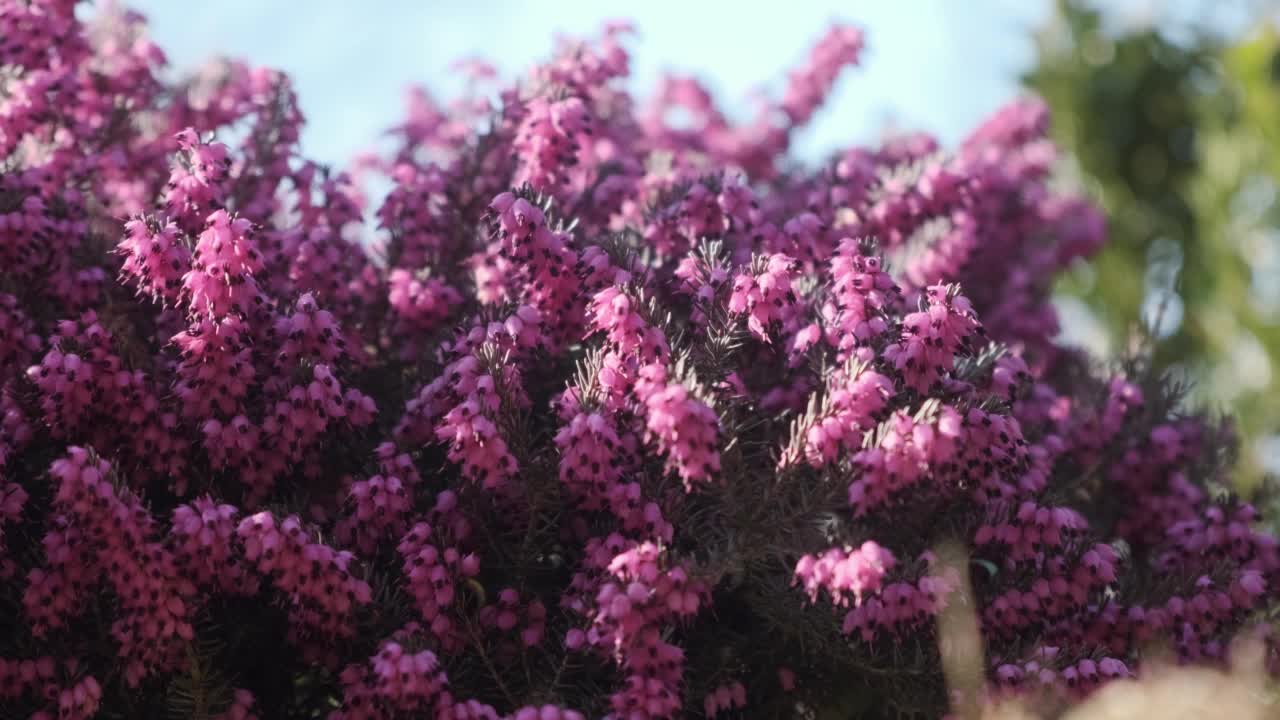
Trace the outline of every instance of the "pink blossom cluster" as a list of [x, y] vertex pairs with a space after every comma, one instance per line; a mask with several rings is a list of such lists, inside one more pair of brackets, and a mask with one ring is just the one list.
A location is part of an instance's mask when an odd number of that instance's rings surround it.
[[462, 302], [462, 297], [457, 290], [437, 278], [415, 276], [405, 269], [397, 268], [388, 275], [389, 292], [388, 300], [401, 325], [400, 331], [406, 334], [431, 332], [443, 325]]
[[384, 442], [375, 449], [379, 473], [365, 479], [352, 481], [347, 491], [347, 502], [334, 529], [345, 545], [355, 546], [367, 553], [374, 551], [380, 542], [398, 540], [406, 533], [411, 513], [412, 493], [423, 481], [409, 453], [400, 452], [392, 442]]
[[744, 709], [747, 705], [746, 690], [742, 683], [736, 682], [716, 688], [714, 692], [710, 693], [704, 698], [703, 707], [706, 717], [711, 718], [723, 712], [738, 709]]
[[263, 271], [263, 261], [255, 241], [252, 223], [243, 217], [232, 218], [222, 209], [209, 215], [192, 251], [191, 269], [182, 277], [183, 290], [195, 314], [205, 314], [212, 319], [249, 313], [263, 302], [254, 275]]
[[530, 101], [513, 141], [513, 149], [518, 155], [520, 164], [515, 173], [516, 184], [527, 183], [538, 191], [554, 191], [569, 183], [579, 162], [579, 155], [592, 133], [590, 112], [580, 97], [569, 97], [562, 100], [535, 98]]
[[790, 73], [789, 82], [781, 106], [793, 123], [802, 124], [808, 121], [816, 109], [830, 92], [844, 66], [856, 63], [863, 47], [864, 39], [860, 29], [849, 26], [836, 26], [822, 37], [812, 50], [806, 66]]
[[[841, 242], [830, 261], [833, 302], [824, 307], [823, 316], [832, 328], [830, 336], [846, 356], [853, 355], [855, 347], [867, 344], [884, 333], [890, 327], [883, 313], [894, 304], [901, 290], [885, 270], [880, 257], [870, 254], [869, 249], [850, 239]], [[809, 347], [813, 340], [804, 343]]]
[[346, 170], [306, 159], [300, 103], [286, 74], [225, 59], [172, 82], [140, 15], [112, 7], [86, 12], [67, 0], [0, 0], [0, 604], [0, 702], [17, 717], [186, 716], [197, 693], [208, 716], [558, 720], [817, 715], [848, 686], [883, 713], [946, 714], [940, 617], [972, 612], [986, 652], [981, 702], [1032, 694], [1062, 706], [1147, 668], [1152, 647], [1168, 647], [1181, 663], [1229, 664], [1237, 636], [1260, 639], [1271, 671], [1280, 673], [1280, 654], [1267, 622], [1279, 606], [1280, 548], [1260, 509], [1231, 491], [1230, 428], [1181, 401], [1140, 353], [1111, 369], [1059, 342], [1052, 279], [1106, 242], [1100, 211], [1049, 181], [1055, 160], [1044, 103], [1017, 99], [952, 148], [923, 133], [892, 136], [870, 147], [843, 147], [812, 167], [788, 157], [788, 146], [862, 54], [862, 32], [838, 25], [740, 122], [692, 77], [664, 76], [651, 100], [630, 93], [630, 25], [610, 22], [595, 38], [562, 40], [518, 82], [479, 59], [458, 66], [470, 84], [456, 100], [411, 90], [404, 120]]
[[925, 292], [926, 309], [906, 315], [902, 321], [901, 339], [885, 348], [884, 355], [902, 374], [908, 386], [923, 394], [952, 367], [957, 353], [968, 348], [971, 339], [985, 333], [977, 321], [968, 298], [954, 293], [951, 288], [940, 286], [929, 286]]
[[897, 561], [890, 552], [873, 541], [869, 539], [856, 549], [831, 548], [817, 556], [805, 555], [796, 563], [794, 584], [802, 585], [812, 602], [816, 602], [820, 591], [825, 590], [834, 606], [859, 605], [864, 594], [878, 594], [883, 579], [888, 571], [892, 570]]
[[988, 522], [978, 527], [973, 539], [976, 546], [998, 544], [1007, 554], [1005, 564], [1012, 568], [1021, 562], [1034, 561], [1042, 551], [1062, 547], [1089, 527], [1087, 521], [1078, 511], [1068, 507], [1038, 507], [1034, 501], [1026, 500], [1015, 507], [992, 505], [993, 516]]
[[795, 261], [779, 252], [759, 261], [761, 267], [759, 272], [741, 272], [734, 279], [732, 291], [728, 306], [731, 313], [746, 316], [749, 331], [762, 341], [769, 342], [768, 329], [772, 326], [781, 326], [790, 314], [797, 300], [791, 277]]
[[14, 562], [9, 556], [4, 537], [5, 524], [11, 525], [18, 521], [30, 495], [19, 484], [12, 482], [6, 482], [0, 489], [0, 580], [7, 579], [15, 573], [16, 567]]
[[1073, 609], [1086, 603], [1091, 596], [1095, 596], [1116, 579], [1115, 552], [1109, 545], [1099, 545], [1084, 552], [1076, 562], [1070, 565], [1062, 558], [1057, 558], [1044, 569], [1045, 573], [1027, 585], [1025, 590], [1013, 588], [995, 597], [984, 614], [984, 619], [991, 624], [993, 632], [1016, 632], [1022, 624], [1042, 613], [1052, 620], [1070, 613]]
[[220, 143], [201, 143], [194, 129], [188, 128], [176, 134], [180, 151], [166, 186], [165, 198], [169, 215], [188, 225], [188, 229], [198, 231], [206, 216], [223, 205], [226, 194], [225, 184], [229, 176], [230, 163], [228, 146]]
[[842, 632], [848, 635], [856, 632], [864, 642], [874, 643], [889, 639], [899, 642], [906, 634], [927, 629], [934, 617], [943, 611], [952, 600], [952, 595], [959, 587], [960, 581], [957, 570], [951, 567], [934, 567], [936, 560], [924, 556], [926, 571], [914, 580], [901, 580], [885, 584], [880, 591], [849, 609], [843, 619]]
[[232, 701], [226, 712], [219, 716], [220, 720], [258, 720], [258, 716], [255, 712], [255, 698], [251, 692], [242, 688], [234, 688]]
[[828, 376], [826, 393], [822, 398], [824, 405], [811, 424], [804, 429], [803, 455], [805, 460], [816, 468], [835, 461], [842, 454], [862, 448], [863, 434], [873, 428], [878, 415], [884, 408], [893, 392], [892, 380], [855, 361]]
[[174, 554], [156, 540], [153, 518], [127, 490], [118, 494], [110, 465], [82, 448], [70, 446], [67, 457], [56, 459], [48, 470], [57, 487], [54, 503], [66, 532], [62, 536], [60, 546], [46, 545], [51, 567], [30, 571], [28, 591], [23, 598], [29, 612], [39, 618], [36, 634], [65, 625], [69, 618], [56, 612], [60, 608], [74, 609], [99, 582], [108, 584], [118, 599], [120, 609], [110, 628], [125, 666], [125, 678], [134, 687], [151, 671], [179, 667], [184, 642], [193, 639], [188, 602], [195, 589], [179, 572]]
[[[58, 720], [80, 720], [94, 717], [100, 708], [102, 691], [100, 685], [93, 676], [87, 675], [73, 685], [58, 691], [56, 698], [57, 716]], [[34, 720], [51, 720], [55, 716], [38, 713], [32, 716]]]
[[589, 321], [592, 328], [604, 334], [607, 342], [621, 355], [634, 356], [646, 361], [665, 359], [670, 351], [667, 341], [660, 329], [654, 326], [644, 316], [637, 300], [623, 288], [613, 286], [603, 289], [593, 297], [589, 309]]
[[536, 599], [522, 604], [519, 592], [515, 589], [510, 587], [500, 590], [495, 602], [480, 608], [476, 616], [481, 626], [502, 635], [513, 634], [518, 636], [520, 644], [527, 647], [534, 647], [540, 644], [544, 636], [547, 613], [546, 607]]
[[661, 630], [682, 618], [696, 615], [706, 596], [706, 588], [679, 566], [667, 568], [662, 548], [651, 542], [636, 545], [615, 534], [603, 539], [595, 538], [588, 543], [587, 571], [576, 575], [563, 603], [567, 609], [589, 615], [591, 623], [585, 631], [576, 627], [568, 631], [564, 643], [569, 650], [592, 648], [614, 661], [626, 676], [624, 686], [610, 697], [611, 717], [624, 718], [668, 717], [681, 708], [680, 691], [685, 655], [682, 649], [663, 640]]
[[[81, 673], [74, 662], [68, 663], [63, 669], [51, 656], [43, 655], [34, 659], [16, 660], [0, 659], [0, 699], [13, 703], [27, 696], [48, 698], [56, 712], [38, 711], [30, 716], [37, 720], [85, 720], [94, 716], [99, 708], [103, 690], [95, 677]], [[64, 681], [62, 676], [70, 676]]]
[[[432, 542], [435, 531], [431, 525], [420, 521], [405, 535], [396, 549], [403, 558], [403, 570], [406, 587], [414, 599], [419, 617], [443, 648], [455, 648], [460, 641], [451, 611], [463, 590], [458, 586], [480, 572], [480, 558], [473, 553], [464, 553], [455, 546], [440, 547]], [[442, 494], [445, 503], [451, 502], [450, 497]], [[442, 504], [438, 499], [437, 508]]]
[[341, 672], [341, 680], [343, 687], [343, 709], [329, 715], [331, 720], [379, 720], [383, 718], [404, 717], [413, 712], [425, 713], [437, 704], [447, 684], [447, 678], [434, 653], [426, 649], [416, 653], [408, 652], [397, 642], [388, 641], [365, 665], [350, 665]]
[[191, 261], [191, 251], [179, 241], [179, 229], [171, 223], [162, 227], [149, 223], [144, 219], [138, 218], [125, 223], [126, 234], [116, 250], [124, 257], [120, 276], [132, 279], [137, 285], [139, 293], [164, 302], [175, 302], [182, 288], [182, 278]]
[[197, 498], [189, 504], [181, 505], [174, 510], [171, 522], [171, 545], [178, 563], [188, 569], [191, 578], [203, 592], [212, 590], [233, 595], [256, 595], [261, 583], [235, 545], [238, 511], [234, 505], [216, 503], [206, 496]]
[[479, 362], [472, 354], [465, 359], [474, 363], [455, 369], [456, 376], [462, 377], [462, 369], [472, 370], [471, 382], [459, 382], [456, 386], [458, 393], [467, 393], [441, 417], [435, 431], [436, 438], [449, 444], [449, 460], [461, 466], [466, 477], [488, 489], [495, 490], [503, 487], [507, 479], [518, 471], [518, 462], [512, 454], [495, 420], [502, 404], [494, 374], [473, 369]]
[[635, 390], [640, 396], [644, 406], [647, 433], [655, 441], [658, 448], [684, 482], [686, 490], [691, 492], [695, 484], [714, 481], [721, 469], [718, 447], [718, 419], [713, 409], [705, 402], [695, 397], [686, 383], [669, 381], [667, 369], [662, 364], [647, 364], [640, 368]]
[[1028, 685], [1038, 686], [1043, 689], [1051, 689], [1078, 696], [1097, 688], [1103, 682], [1131, 677], [1133, 672], [1119, 659], [1104, 656], [1098, 659], [1082, 658], [1076, 662], [1063, 664], [1058, 656], [1060, 649], [1051, 645], [1037, 649], [1027, 661], [1020, 663], [1005, 663], [996, 668], [996, 682], [999, 687], [1007, 688]]
[[243, 557], [260, 574], [269, 578], [269, 585], [283, 595], [290, 617], [290, 635], [299, 639], [313, 636], [323, 639], [344, 637], [353, 632], [349, 619], [356, 609], [372, 600], [369, 584], [353, 574], [353, 554], [348, 551], [337, 551], [327, 545], [309, 541], [306, 531], [297, 515], [278, 520], [272, 513], [265, 511], [242, 519], [236, 532], [243, 546]]
[[639, 440], [635, 433], [620, 434], [603, 412], [595, 411], [589, 412], [576, 403], [566, 403], [561, 416], [568, 419], [556, 434], [555, 442], [560, 454], [560, 481], [583, 510], [593, 511], [606, 510], [618, 518], [625, 530], [666, 541], [670, 540], [673, 531], [656, 502], [645, 498], [643, 489], [638, 482], [622, 480], [625, 469], [634, 466], [639, 455]]

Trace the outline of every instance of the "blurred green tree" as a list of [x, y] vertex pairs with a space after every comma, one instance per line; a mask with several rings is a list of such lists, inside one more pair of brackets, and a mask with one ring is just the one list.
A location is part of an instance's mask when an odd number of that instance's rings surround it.
[[[1193, 379], [1199, 400], [1236, 417], [1241, 438], [1241, 475], [1246, 491], [1274, 466], [1280, 449], [1280, 186], [1280, 45], [1275, 25], [1266, 21], [1265, 4], [1204, 2], [1199, 22], [1124, 29], [1113, 28], [1106, 13], [1078, 0], [1058, 0], [1049, 24], [1037, 35], [1038, 63], [1022, 80], [1048, 103], [1054, 116], [1054, 137], [1064, 152], [1063, 175], [1082, 185], [1108, 212], [1110, 242], [1097, 257], [1065, 278], [1059, 291], [1082, 301], [1104, 329], [1113, 349], [1125, 341], [1140, 322], [1160, 338], [1155, 361]], [[1227, 4], [1251, 18], [1246, 27], [1225, 29], [1211, 22]]]

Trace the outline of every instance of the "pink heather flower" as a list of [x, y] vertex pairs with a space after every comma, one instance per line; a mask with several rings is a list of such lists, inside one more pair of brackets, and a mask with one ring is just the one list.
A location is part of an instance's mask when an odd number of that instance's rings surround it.
[[779, 685], [784, 692], [790, 692], [794, 691], [796, 683], [795, 673], [790, 668], [784, 667], [779, 667], [777, 672], [778, 674]]
[[32, 132], [37, 126], [37, 119], [50, 112], [50, 95], [56, 98], [59, 84], [64, 78], [65, 72], [34, 70], [19, 81], [14, 83], [10, 94], [0, 104], [0, 126], [5, 130], [0, 136], [0, 151], [7, 155], [14, 151], [23, 136]]
[[258, 716], [255, 712], [256, 700], [251, 692], [242, 688], [235, 688], [232, 692], [232, 703], [223, 715], [218, 716], [218, 720], [258, 720]]
[[58, 710], [57, 717], [61, 720], [86, 720], [95, 716], [99, 710], [102, 693], [101, 687], [92, 675], [86, 675], [73, 685], [57, 692], [56, 705]]
[[236, 533], [243, 545], [245, 558], [284, 598], [289, 609], [291, 640], [298, 642], [314, 637], [321, 640], [350, 637], [354, 631], [350, 618], [359, 606], [368, 604], [372, 599], [369, 585], [352, 574], [351, 564], [354, 557], [350, 552], [334, 550], [326, 545], [309, 542], [299, 517], [290, 516], [279, 522], [270, 512], [261, 512], [241, 520]]
[[55, 697], [59, 690], [55, 678], [55, 673], [58, 668], [54, 658], [47, 655], [42, 655], [35, 658], [15, 659], [0, 658], [0, 699], [15, 700], [28, 696], [47, 698]]
[[[874, 427], [876, 417], [884, 408], [894, 390], [892, 380], [857, 363], [851, 365], [831, 375], [823, 407], [814, 420], [803, 432], [803, 453], [805, 461], [816, 468], [834, 462], [842, 453], [862, 448], [864, 433]], [[790, 449], [784, 455], [784, 462], [793, 461], [794, 450]]]
[[411, 502], [410, 490], [399, 477], [375, 475], [367, 479], [352, 482], [347, 497], [348, 513], [339, 521], [335, 531], [345, 544], [355, 546], [365, 553], [373, 553], [381, 540], [398, 539], [405, 532], [409, 517]]
[[720, 457], [718, 448], [719, 420], [714, 410], [693, 396], [683, 383], [666, 381], [666, 371], [661, 365], [648, 365], [639, 370], [645, 388], [638, 391], [642, 396], [646, 414], [646, 429], [683, 481], [687, 492], [692, 492], [695, 483], [716, 482], [720, 469]]
[[[626, 672], [625, 685], [611, 696], [611, 706], [619, 713], [629, 707], [646, 707], [653, 716], [666, 717], [680, 709], [679, 694], [672, 691], [679, 686], [683, 668], [683, 651], [661, 639], [660, 628], [675, 619], [695, 615], [704, 601], [707, 588], [699, 582], [691, 580], [681, 566], [667, 567], [662, 550], [652, 543], [633, 544], [615, 534], [603, 540], [597, 538], [590, 541], [584, 571], [575, 576], [572, 587], [586, 595], [566, 599], [567, 606], [591, 617], [591, 626], [584, 638]], [[577, 646], [580, 638], [573, 633], [566, 641]]]
[[253, 595], [258, 591], [259, 583], [239, 557], [234, 541], [238, 512], [235, 507], [227, 504], [216, 505], [208, 496], [199, 498], [189, 505], [178, 506], [173, 513], [171, 534], [176, 562], [190, 573], [193, 580], [204, 590], [215, 588], [228, 594]]
[[902, 374], [906, 383], [920, 393], [926, 393], [931, 385], [952, 369], [956, 355], [968, 349], [972, 340], [983, 332], [966, 297], [952, 294], [951, 290], [943, 286], [931, 286], [926, 291], [928, 306], [926, 310], [907, 315], [903, 318], [901, 340], [887, 347], [884, 355]]
[[138, 292], [149, 296], [154, 300], [171, 303], [177, 300], [181, 291], [183, 275], [190, 269], [191, 251], [181, 242], [179, 229], [172, 223], [161, 226], [155, 221], [139, 218], [125, 224], [126, 234], [117, 247], [117, 252], [124, 257], [121, 273], [121, 277], [136, 285]]
[[863, 641], [870, 643], [886, 636], [899, 637], [905, 632], [918, 630], [922, 624], [933, 622], [933, 616], [945, 609], [949, 595], [957, 588], [959, 581], [954, 572], [937, 575], [925, 575], [916, 582], [897, 582], [886, 585], [877, 597], [873, 597], [849, 610], [845, 615], [841, 630], [847, 635], [857, 632]]
[[332, 364], [346, 357], [346, 340], [337, 321], [331, 312], [319, 308], [313, 295], [307, 293], [298, 298], [293, 314], [278, 316], [274, 328], [281, 345], [276, 359], [283, 367], [291, 367], [305, 360], [322, 363]]
[[436, 430], [436, 438], [448, 444], [450, 461], [460, 465], [465, 476], [487, 489], [496, 490], [502, 487], [508, 478], [517, 473], [518, 465], [493, 420], [483, 412], [486, 404], [486, 398], [493, 397], [492, 378], [485, 377], [479, 385], [479, 395], [463, 401], [445, 414]]
[[691, 243], [703, 237], [715, 236], [723, 233], [725, 221], [717, 196], [703, 183], [693, 183], [680, 199], [677, 212], [679, 233]]
[[666, 540], [671, 538], [674, 530], [657, 503], [645, 497], [639, 482], [620, 482], [623, 472], [633, 464], [638, 456], [638, 439], [633, 433], [626, 433], [620, 437], [611, 422], [600, 412], [587, 413], [574, 401], [566, 400], [563, 415], [570, 420], [556, 435], [555, 442], [561, 453], [560, 470], [561, 481], [583, 510], [608, 510], [621, 522], [623, 529]]
[[[633, 674], [627, 676], [623, 689], [613, 694], [609, 700], [614, 713], [606, 717], [613, 718], [628, 717], [623, 713], [634, 713], [634, 708], [645, 708], [638, 717], [646, 718], [661, 718], [676, 717], [681, 707], [679, 696], [669, 685], [656, 678]], [[637, 717], [635, 713], [630, 716]]]
[[398, 241], [389, 249], [392, 253], [389, 259], [392, 265], [409, 273], [413, 273], [433, 262], [439, 261], [443, 253], [452, 245], [447, 217], [448, 205], [444, 194], [446, 179], [438, 168], [417, 168], [406, 163], [393, 168], [391, 178], [396, 184], [378, 211], [381, 226], [395, 233]]
[[746, 316], [751, 333], [766, 343], [770, 342], [768, 328], [783, 323], [789, 316], [797, 299], [792, 286], [792, 272], [794, 268], [794, 260], [782, 254], [773, 254], [755, 264], [761, 265], [760, 272], [741, 272], [735, 277], [728, 306], [731, 313]]
[[881, 586], [881, 582], [887, 572], [893, 569], [896, 561], [891, 553], [873, 541], [868, 540], [857, 549], [831, 548], [818, 556], [806, 555], [799, 560], [795, 569], [793, 584], [803, 585], [811, 602], [816, 602], [820, 591], [825, 590], [835, 606], [857, 605], [862, 602], [863, 596], [877, 593]]
[[1025, 361], [1017, 355], [1005, 355], [997, 360], [992, 371], [991, 384], [990, 388], [993, 395], [1006, 398], [1011, 402], [1016, 401], [1019, 388], [1031, 377], [1029, 369]]
[[442, 325], [462, 302], [462, 296], [453, 288], [445, 284], [438, 278], [415, 278], [409, 271], [397, 268], [389, 274], [389, 301], [405, 333], [420, 333], [433, 331]]
[[746, 695], [745, 686], [740, 682], [735, 682], [730, 685], [722, 685], [704, 697], [703, 708], [707, 717], [713, 717], [723, 711], [746, 708]]
[[861, 471], [860, 477], [850, 485], [848, 496], [856, 515], [861, 516], [888, 502], [907, 489], [928, 478], [931, 466], [948, 464], [957, 454], [962, 433], [962, 419], [954, 408], [943, 406], [935, 422], [920, 422], [900, 410], [888, 421], [888, 429], [878, 446], [859, 452], [852, 460]]
[[30, 41], [20, 44], [9, 43], [0, 53], [0, 62], [32, 68], [48, 67], [56, 49], [71, 53], [70, 60], [83, 61], [89, 50], [88, 46], [70, 40], [78, 26], [72, 6], [54, 3], [47, 7], [22, 5], [5, 8], [5, 12], [0, 15], [0, 29], [9, 37], [17, 37], [19, 32]]
[[836, 346], [848, 353], [855, 346], [865, 344], [889, 329], [883, 313], [893, 308], [901, 291], [882, 267], [881, 258], [865, 253], [863, 248], [854, 240], [846, 239], [841, 241], [838, 251], [831, 261], [830, 270], [835, 304], [823, 313], [834, 325]]
[[496, 221], [496, 236], [483, 255], [486, 262], [497, 267], [501, 286], [517, 282], [524, 290], [511, 299], [528, 306], [538, 313], [544, 337], [540, 339], [543, 346], [548, 341], [559, 347], [581, 333], [582, 308], [574, 299], [577, 289], [576, 269], [579, 258], [571, 247], [571, 239], [564, 231], [549, 229], [543, 211], [524, 198], [508, 192], [497, 195], [487, 208]]
[[[731, 276], [731, 269], [718, 258], [706, 256], [700, 252], [692, 252], [681, 258], [672, 274], [680, 280], [677, 291], [690, 297], [693, 305], [690, 320], [701, 327], [708, 322], [707, 312], [715, 307], [719, 300], [722, 290], [729, 286], [728, 282]], [[737, 314], [742, 314], [740, 309]]]
[[1130, 676], [1130, 672], [1126, 665], [1121, 661], [1115, 658], [1106, 657], [1100, 660], [1097, 664], [1098, 671], [1103, 677], [1110, 678], [1121, 678]]
[[578, 412], [571, 421], [556, 434], [555, 442], [561, 453], [559, 474], [561, 481], [569, 491], [581, 501], [585, 509], [601, 509], [615, 490], [620, 477], [623, 445], [610, 421], [601, 413]]
[[389, 712], [400, 714], [427, 714], [445, 699], [448, 679], [435, 654], [428, 650], [412, 653], [405, 650], [397, 641], [384, 642], [377, 653], [367, 663], [348, 665], [339, 676], [343, 689], [343, 704], [341, 709], [330, 714], [331, 720], [372, 720], [383, 717]]
[[257, 380], [255, 366], [252, 357], [251, 341], [245, 325], [240, 319], [232, 317], [219, 321], [204, 319], [196, 320], [184, 331], [174, 336], [173, 341], [179, 352], [178, 376], [175, 391], [182, 401], [182, 411], [187, 418], [207, 418], [216, 415], [226, 416], [237, 414], [241, 403]]
[[[54, 553], [47, 556], [57, 573], [58, 565], [72, 586], [87, 590], [98, 577], [111, 584], [120, 603], [120, 612], [111, 629], [124, 664], [125, 680], [134, 688], [151, 672], [175, 669], [180, 665], [186, 643], [194, 638], [187, 601], [195, 589], [180, 573], [174, 556], [155, 539], [152, 518], [129, 492], [118, 492], [113, 485], [111, 466], [80, 447], [69, 447], [67, 456], [53, 461], [49, 471], [56, 483], [55, 504], [85, 533], [79, 538], [84, 554], [72, 566], [62, 565], [71, 558], [52, 542], [45, 546]], [[34, 581], [24, 600], [37, 602], [42, 599]]]
[[811, 212], [803, 212], [788, 220], [782, 226], [781, 233], [775, 237], [770, 250], [780, 251], [786, 249], [793, 256], [811, 266], [831, 257], [836, 248], [837, 243], [832, 236], [830, 225], [817, 215]]
[[140, 475], [178, 476], [172, 484], [180, 494], [184, 487], [182, 476], [188, 444], [185, 438], [173, 432], [178, 416], [164, 404], [161, 389], [141, 370], [127, 371], [124, 359], [115, 351], [115, 337], [103, 327], [94, 311], [87, 311], [77, 321], [65, 320], [57, 323], [57, 333], [49, 338], [50, 349], [39, 365], [28, 369], [28, 376], [39, 391], [43, 423], [53, 435], [80, 432], [82, 437], [96, 447], [116, 453], [121, 461]]
[[686, 187], [672, 184], [670, 177], [650, 175], [644, 179], [651, 185], [654, 207], [636, 220], [642, 225], [641, 231], [646, 244], [652, 246], [659, 255], [665, 258], [675, 258], [687, 255], [704, 238], [724, 235], [729, 221], [718, 201], [717, 194], [701, 182], [692, 182]]
[[522, 604], [519, 592], [513, 588], [505, 588], [498, 593], [497, 602], [490, 604], [479, 609], [477, 616], [479, 623], [499, 635], [516, 635], [519, 646], [534, 647], [541, 643], [545, 630], [547, 611], [545, 606], [537, 600]]
[[[1103, 446], [1120, 431], [1126, 418], [1144, 404], [1143, 394], [1138, 386], [1121, 376], [1116, 376], [1108, 382], [1106, 403], [1098, 415], [1083, 417], [1073, 428], [1075, 442], [1085, 452]], [[1177, 452], [1177, 446], [1180, 442], [1177, 431], [1171, 427], [1152, 429], [1151, 437], [1157, 449]]]
[[774, 247], [779, 243], [777, 227], [761, 208], [758, 195], [739, 178], [733, 179], [726, 177], [720, 192], [717, 196], [717, 203], [727, 222], [725, 233], [733, 239], [731, 246], [735, 250], [732, 254], [735, 259], [744, 248], [761, 248], [766, 249]]
[[183, 290], [194, 318], [207, 317], [214, 320], [233, 315], [245, 315], [255, 310], [263, 301], [254, 276], [264, 269], [263, 260], [255, 245], [252, 223], [244, 218], [233, 218], [221, 209], [208, 216], [204, 231], [199, 234], [192, 256], [191, 269], [182, 276]]
[[834, 26], [812, 49], [806, 66], [790, 73], [788, 85], [781, 106], [792, 123], [801, 125], [807, 122], [829, 92], [843, 67], [857, 63], [863, 46], [863, 35], [860, 29], [850, 26]]
[[1007, 506], [994, 506], [992, 520], [978, 528], [973, 541], [978, 547], [997, 543], [1003, 546], [1002, 552], [1007, 552], [1006, 562], [1010, 564], [1036, 559], [1044, 550], [1058, 548], [1084, 533], [1089, 528], [1086, 519], [1073, 509], [1064, 507], [1042, 507], [1029, 500], [1024, 501], [1012, 510]]
[[179, 219], [192, 230], [198, 230], [201, 223], [206, 216], [223, 205], [227, 191], [226, 184], [229, 178], [231, 165], [228, 146], [218, 143], [201, 143], [195, 130], [187, 127], [176, 135], [181, 151], [169, 177], [169, 182], [166, 187], [165, 202], [169, 215]]
[[635, 356], [642, 361], [649, 362], [665, 359], [670, 351], [666, 338], [660, 329], [652, 326], [642, 315], [635, 299], [618, 287], [609, 287], [596, 294], [592, 299], [588, 316], [589, 327], [593, 330], [604, 334], [607, 341], [621, 354]]
[[570, 97], [556, 102], [542, 97], [531, 100], [524, 110], [525, 114], [512, 145], [518, 159], [514, 185], [528, 183], [538, 191], [558, 192], [572, 180], [574, 168], [582, 161], [581, 154], [592, 133], [590, 110], [580, 98]]
[[420, 521], [398, 542], [397, 551], [403, 559], [403, 570], [407, 587], [416, 604], [420, 619], [445, 648], [457, 648], [462, 640], [457, 634], [451, 609], [458, 599], [458, 583], [476, 576], [480, 569], [480, 560], [475, 554], [462, 552], [455, 546], [441, 546], [432, 525]]

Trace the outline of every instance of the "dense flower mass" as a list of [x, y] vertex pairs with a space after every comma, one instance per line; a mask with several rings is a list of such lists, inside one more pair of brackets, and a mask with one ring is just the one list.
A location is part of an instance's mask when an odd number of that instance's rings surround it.
[[[1102, 218], [1087, 202], [1055, 192], [1045, 106], [1027, 98], [1002, 109], [955, 149], [918, 134], [842, 150], [810, 169], [786, 157], [792, 134], [811, 119], [864, 44], [856, 27], [834, 27], [747, 123], [732, 122], [697, 79], [668, 76], [645, 102], [627, 92], [629, 25], [611, 23], [597, 39], [564, 41], [522, 81], [443, 105], [416, 89], [385, 153], [363, 155], [348, 174], [306, 160], [297, 144], [303, 118], [286, 75], [228, 60], [172, 84], [139, 15], [107, 9], [88, 21], [71, 0], [0, 0], [0, 601], [0, 701], [7, 717], [282, 717], [560, 720], [701, 717], [811, 717], [853, 695], [869, 713], [939, 716], [955, 703], [1031, 697], [1051, 710], [1144, 671], [1153, 646], [1184, 663], [1228, 664], [1241, 637], [1260, 641], [1271, 671], [1280, 669], [1268, 619], [1279, 608], [1280, 548], [1251, 505], [1230, 493], [1230, 429], [1193, 412], [1137, 355], [1109, 370], [1059, 344], [1050, 292], [1055, 273], [1105, 242]], [[978, 685], [947, 688], [941, 616], [969, 612], [980, 634]], [[464, 66], [482, 88], [496, 75], [478, 60]], [[375, 207], [364, 186], [374, 177], [391, 188]]]

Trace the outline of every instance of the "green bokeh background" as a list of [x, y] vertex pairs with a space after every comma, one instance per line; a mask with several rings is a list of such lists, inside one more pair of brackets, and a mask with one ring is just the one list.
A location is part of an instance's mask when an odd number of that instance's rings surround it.
[[1100, 254], [1062, 279], [1059, 292], [1080, 299], [1103, 329], [1112, 355], [1122, 353], [1138, 327], [1153, 328], [1158, 339], [1155, 362], [1193, 380], [1197, 402], [1236, 418], [1241, 439], [1239, 478], [1241, 490], [1252, 490], [1267, 471], [1275, 472], [1280, 442], [1280, 244], [1280, 52], [1273, 7], [1261, 2], [1248, 6], [1253, 22], [1228, 32], [1212, 25], [1217, 0], [1196, 7], [1201, 21], [1176, 27], [1116, 28], [1105, 10], [1074, 0], [1058, 0], [1051, 20], [1037, 35], [1037, 64], [1024, 78], [1025, 85], [1048, 101], [1053, 113], [1053, 136], [1063, 150], [1061, 174], [1065, 182], [1079, 185], [1106, 209], [1111, 240]]

